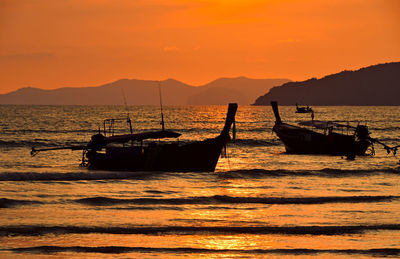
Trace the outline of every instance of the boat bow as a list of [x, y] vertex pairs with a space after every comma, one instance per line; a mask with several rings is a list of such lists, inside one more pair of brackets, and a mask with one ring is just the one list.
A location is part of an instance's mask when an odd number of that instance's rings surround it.
[[221, 132], [220, 136], [227, 138], [228, 141], [230, 139], [229, 134], [229, 132], [233, 123], [234, 123], [235, 119], [236, 112], [238, 107], [237, 103], [230, 103], [228, 107], [228, 110], [226, 118], [224, 127], [222, 131]]

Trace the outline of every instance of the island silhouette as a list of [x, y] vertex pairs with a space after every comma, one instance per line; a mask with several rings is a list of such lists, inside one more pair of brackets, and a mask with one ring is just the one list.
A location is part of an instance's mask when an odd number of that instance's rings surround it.
[[289, 82], [282, 85], [271, 88], [265, 95], [259, 97], [255, 100], [254, 105], [270, 105], [270, 101], [279, 101], [279, 105], [294, 105], [297, 103], [312, 105], [400, 105], [400, 62], [394, 62], [390, 63], [380, 64], [367, 67], [354, 71], [344, 71], [339, 73], [326, 76], [320, 79], [313, 78], [302, 82]]
[[264, 93], [274, 86], [290, 81], [289, 79], [254, 79], [243, 77], [236, 78], [221, 78], [202, 86], [192, 86], [173, 79], [169, 79], [161, 81], [149, 80], [123, 79], [110, 83], [99, 86], [89, 87], [65, 87], [52, 90], [47, 90], [31, 87], [27, 87], [5, 94], [0, 94], [0, 104], [23, 104], [46, 105], [124, 105], [124, 95], [128, 105], [159, 105], [159, 84], [161, 88], [163, 104], [168, 105], [225, 105], [231, 102], [235, 102], [241, 105], [250, 105], [254, 100], [258, 96]]

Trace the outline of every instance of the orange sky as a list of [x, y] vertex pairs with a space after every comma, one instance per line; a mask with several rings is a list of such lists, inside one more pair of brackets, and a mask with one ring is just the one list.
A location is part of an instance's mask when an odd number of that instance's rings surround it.
[[26, 0], [0, 0], [0, 94], [28, 86], [49, 89], [80, 86], [96, 86], [123, 78], [160, 80], [172, 78], [191, 84], [200, 85], [220, 77], [246, 76], [253, 78], [288, 78], [294, 80], [301, 80], [385, 62], [400, 61], [400, 0], [208, 0]]

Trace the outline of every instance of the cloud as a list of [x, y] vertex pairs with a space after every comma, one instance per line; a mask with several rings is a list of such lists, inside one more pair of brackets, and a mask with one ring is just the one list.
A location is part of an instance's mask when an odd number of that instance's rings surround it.
[[32, 61], [47, 60], [51, 60], [56, 58], [55, 53], [39, 52], [37, 53], [24, 53], [6, 54], [0, 55], [0, 61]]
[[165, 46], [163, 49], [164, 51], [169, 52], [176, 52], [181, 50], [181, 49], [175, 46]]

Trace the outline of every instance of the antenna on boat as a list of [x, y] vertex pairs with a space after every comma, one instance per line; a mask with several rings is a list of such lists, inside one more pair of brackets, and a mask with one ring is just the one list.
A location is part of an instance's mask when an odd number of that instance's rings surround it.
[[125, 107], [127, 114], [127, 122], [129, 125], [130, 129], [130, 133], [133, 134], [133, 130], [131, 121], [128, 108], [126, 98], [124, 91], [124, 90], [121, 86], [121, 89], [123, 97]]
[[161, 119], [161, 124], [163, 132], [164, 130], [164, 120], [163, 113], [162, 100], [161, 87], [161, 83], [162, 82], [158, 81], [159, 94], [160, 102]]

